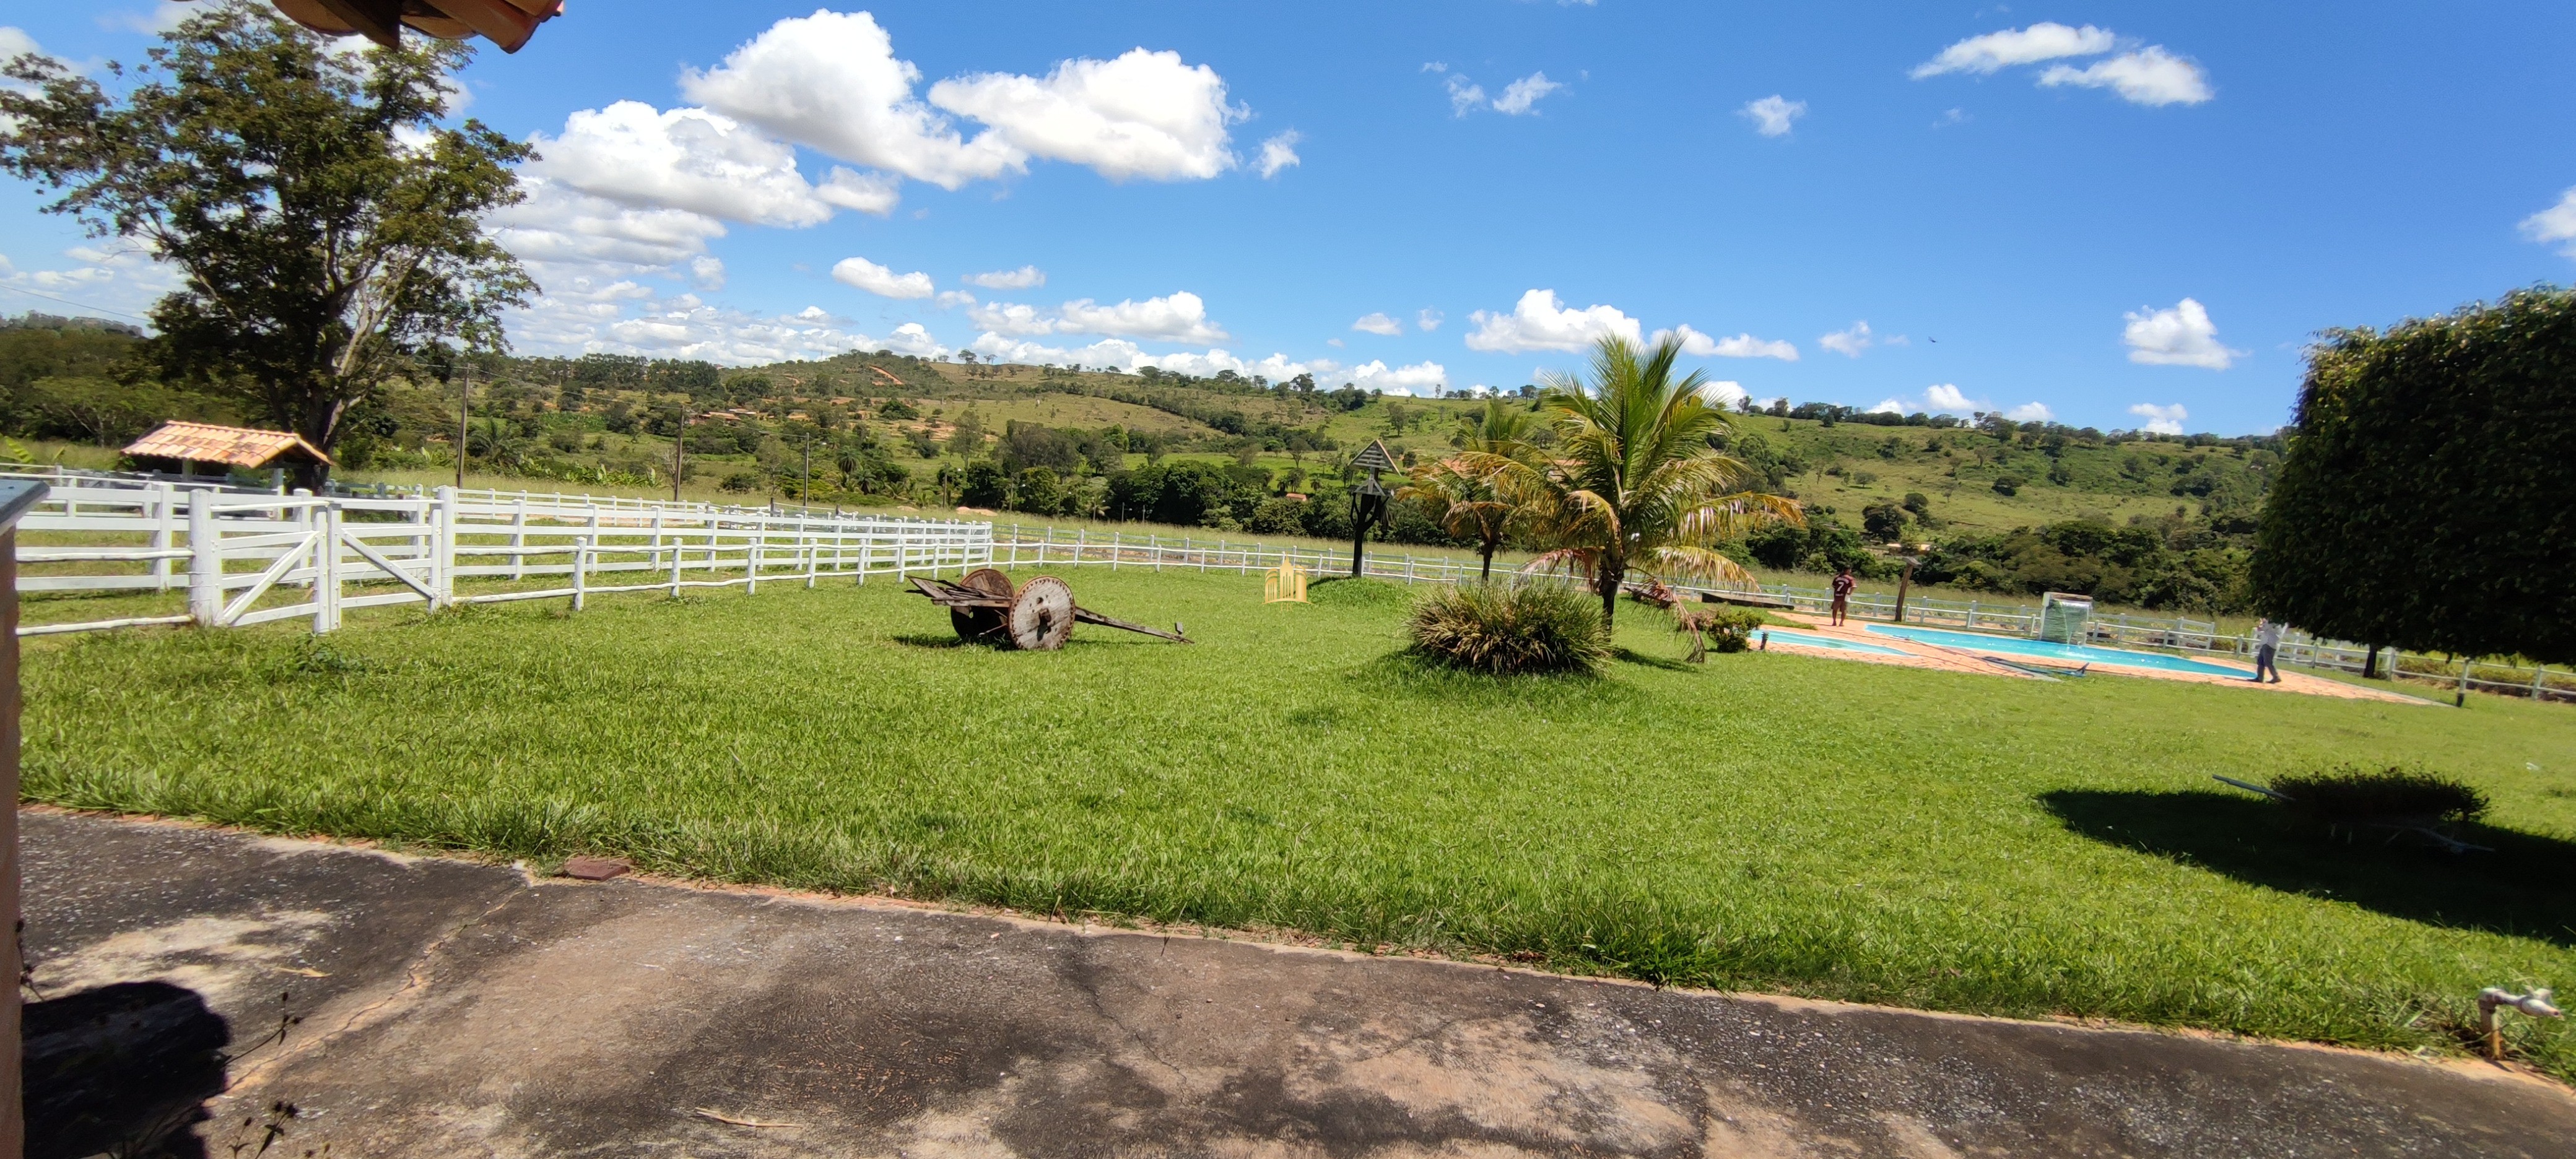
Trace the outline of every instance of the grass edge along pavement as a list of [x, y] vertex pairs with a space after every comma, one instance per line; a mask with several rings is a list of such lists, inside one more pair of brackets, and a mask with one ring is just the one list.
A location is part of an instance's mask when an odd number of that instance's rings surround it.
[[[891, 585], [603, 600], [578, 617], [535, 605], [355, 616], [343, 633], [170, 631], [28, 642], [27, 800], [551, 861], [576, 852], [616, 853], [673, 876], [1309, 934], [1332, 943], [1523, 958], [1572, 972], [1989, 1014], [2090, 1017], [2384, 1048], [2456, 1050], [2479, 986], [2561, 985], [2576, 971], [2576, 921], [2562, 887], [2576, 858], [2576, 785], [2562, 766], [2576, 730], [2564, 707], [2499, 701], [2462, 712], [2120, 678], [2053, 685], [1751, 652], [1690, 666], [1658, 616], [1622, 616], [1620, 658], [1601, 677], [1493, 680], [1434, 671], [1399, 655], [1400, 586], [1321, 584], [1315, 606], [1260, 605], [1258, 576], [1071, 572], [1084, 605], [1129, 618], [1190, 622], [1193, 647], [1084, 629], [1063, 653], [1011, 654], [955, 644], [942, 614]], [[2212, 772], [2255, 781], [2344, 761], [2420, 762], [2470, 779], [2498, 803], [2478, 859], [2340, 845], [2280, 831], [2259, 803], [2209, 782]], [[2564, 1027], [2514, 1023], [2516, 1051], [2562, 1081], [2576, 1076], [2576, 1046]]]

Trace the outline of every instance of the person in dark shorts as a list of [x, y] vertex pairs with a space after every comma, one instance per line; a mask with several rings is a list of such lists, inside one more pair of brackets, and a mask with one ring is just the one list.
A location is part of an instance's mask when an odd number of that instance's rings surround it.
[[2278, 683], [2282, 681], [2275, 664], [2277, 653], [2283, 634], [2282, 625], [2265, 618], [2258, 620], [2255, 632], [2257, 670], [2253, 682], [2264, 682], [2268, 672], [2270, 683]]
[[1849, 597], [1856, 586], [1856, 578], [1849, 567], [1844, 567], [1832, 581], [1831, 619], [1834, 626], [1843, 626], [1846, 621]]

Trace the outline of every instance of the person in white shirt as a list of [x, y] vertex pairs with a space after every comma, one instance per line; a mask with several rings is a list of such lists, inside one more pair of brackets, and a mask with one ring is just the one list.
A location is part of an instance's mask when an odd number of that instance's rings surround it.
[[2282, 681], [2275, 664], [2277, 652], [2283, 633], [2282, 626], [2266, 618], [2258, 620], [2255, 632], [2257, 671], [2252, 679], [2256, 682], [2265, 682], [2265, 674], [2269, 674], [2269, 683], [2278, 683]]

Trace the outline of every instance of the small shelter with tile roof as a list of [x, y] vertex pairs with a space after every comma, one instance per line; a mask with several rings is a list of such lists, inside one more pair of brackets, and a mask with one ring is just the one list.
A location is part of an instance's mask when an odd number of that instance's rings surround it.
[[229, 427], [195, 422], [175, 421], [166, 423], [124, 448], [124, 453], [145, 469], [185, 475], [228, 473], [231, 469], [260, 470], [306, 465], [331, 466], [332, 459], [294, 432]]

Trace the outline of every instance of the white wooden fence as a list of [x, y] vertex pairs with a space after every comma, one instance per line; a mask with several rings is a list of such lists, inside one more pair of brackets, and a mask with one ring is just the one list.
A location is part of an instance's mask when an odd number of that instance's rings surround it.
[[[1134, 568], [1255, 573], [1293, 561], [1321, 576], [1349, 573], [1348, 551], [1175, 534], [1011, 526], [1004, 538], [988, 523], [450, 487], [315, 497], [83, 474], [49, 479], [53, 492], [20, 523], [20, 591], [187, 591], [187, 613], [21, 626], [21, 636], [164, 624], [225, 627], [309, 617], [316, 632], [334, 631], [347, 609], [413, 603], [436, 606], [565, 598], [578, 608], [593, 594], [758, 584], [968, 570], [977, 566]], [[2576, 674], [2454, 657], [2396, 656], [2391, 649], [2382, 664], [2403, 663], [2407, 676], [2489, 693], [2576, 701]], [[2105, 614], [2088, 623], [2092, 642], [2251, 658], [2253, 641], [2192, 619]], [[1902, 620], [1917, 625], [2036, 634], [2038, 609], [2027, 604], [1917, 596], [1907, 599]], [[1475, 560], [1374, 549], [1365, 554], [1364, 575], [1409, 583], [1469, 583], [1479, 575]], [[2280, 650], [2282, 663], [2360, 672], [2367, 648], [2291, 633]], [[1754, 589], [1808, 612], [1829, 607], [1830, 590], [1774, 582]], [[1892, 596], [1859, 593], [1850, 602], [1857, 618], [1895, 620]], [[547, 586], [459, 590], [459, 581], [561, 581]]]
[[[316, 633], [335, 630], [345, 610], [399, 604], [451, 605], [562, 598], [581, 608], [589, 595], [789, 582], [964, 570], [990, 562], [994, 542], [990, 523], [799, 512], [794, 514], [622, 499], [442, 489], [425, 495], [381, 498], [286, 496], [151, 484], [140, 486], [59, 486], [20, 523], [20, 591], [186, 591], [187, 613], [20, 627], [20, 636], [161, 624], [232, 627], [308, 617]], [[540, 582], [502, 590], [460, 589], [459, 580]]]

